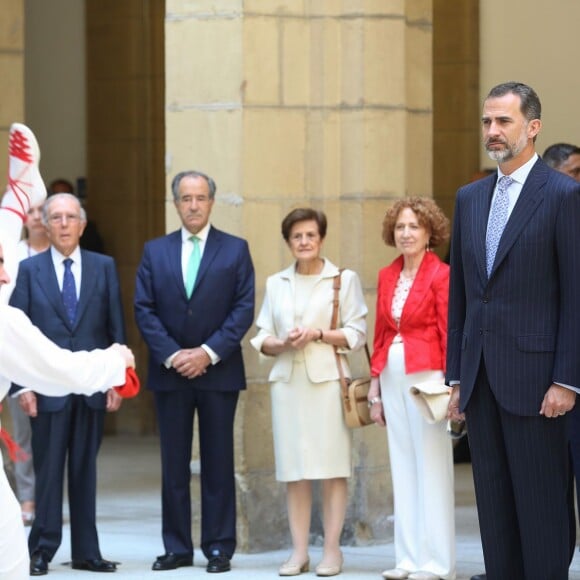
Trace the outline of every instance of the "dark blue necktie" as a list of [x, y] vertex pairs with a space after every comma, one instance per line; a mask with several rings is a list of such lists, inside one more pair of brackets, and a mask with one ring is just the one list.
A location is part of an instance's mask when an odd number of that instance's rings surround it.
[[77, 302], [78, 302], [77, 298], [75, 280], [71, 268], [73, 260], [67, 257], [63, 262], [65, 268], [63, 280], [62, 295], [63, 303], [68, 317], [71, 324], [74, 323], [76, 316]]

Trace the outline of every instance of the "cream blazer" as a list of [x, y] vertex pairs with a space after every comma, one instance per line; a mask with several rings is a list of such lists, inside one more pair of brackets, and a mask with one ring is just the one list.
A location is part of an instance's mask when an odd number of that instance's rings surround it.
[[[259, 329], [258, 335], [250, 341], [253, 347], [265, 358], [272, 359], [261, 352], [262, 344], [267, 337], [272, 336], [284, 340], [295, 325], [295, 263], [286, 269], [267, 278], [264, 301], [256, 323]], [[368, 311], [364, 299], [361, 284], [357, 274], [350, 270], [343, 270], [341, 277], [341, 287], [339, 295], [339, 313], [337, 328], [343, 331], [349, 348], [340, 349], [345, 375], [350, 377], [350, 371], [344, 353], [362, 348], [366, 341], [366, 316]], [[304, 327], [326, 330], [330, 330], [333, 306], [333, 280], [340, 270], [330, 261], [326, 260], [318, 281], [315, 285], [302, 321]], [[314, 341], [307, 344], [304, 349], [305, 366], [309, 379], [315, 383], [331, 380], [337, 380], [339, 376], [333, 346]], [[270, 381], [288, 382], [291, 378], [294, 354], [291, 350], [277, 355], [269, 376]]]

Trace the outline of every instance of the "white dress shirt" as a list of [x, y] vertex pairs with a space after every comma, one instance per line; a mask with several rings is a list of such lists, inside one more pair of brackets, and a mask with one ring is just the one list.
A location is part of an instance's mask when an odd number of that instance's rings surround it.
[[[508, 188], [508, 196], [509, 200], [508, 211], [508, 220], [518, 199], [524, 184], [527, 178], [538, 158], [537, 152], [536, 154], [535, 152], [531, 159], [508, 176], [514, 181]], [[492, 207], [497, 191], [497, 187], [501, 178], [505, 176], [498, 166], [498, 177], [492, 200]]]
[[[193, 244], [190, 239], [192, 235], [185, 227], [181, 228], [182, 243], [181, 258], [182, 275], [185, 287], [187, 276], [187, 271], [190, 257], [193, 250]], [[200, 261], [203, 256], [210, 228], [210, 224], [208, 223], [196, 234], [195, 234], [199, 241]]]

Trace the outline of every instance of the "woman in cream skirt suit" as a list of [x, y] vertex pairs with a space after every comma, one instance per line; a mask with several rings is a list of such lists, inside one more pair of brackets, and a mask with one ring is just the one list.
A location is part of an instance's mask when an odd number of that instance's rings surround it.
[[320, 255], [327, 224], [325, 214], [314, 209], [304, 208], [291, 211], [282, 222], [282, 234], [296, 261], [290, 267], [268, 278], [264, 302], [257, 321], [260, 333], [250, 342], [261, 354], [276, 358], [270, 375], [273, 430], [277, 481], [287, 482], [287, 508], [293, 547], [292, 555], [279, 569], [280, 576], [293, 576], [309, 570], [308, 544], [312, 501], [311, 480], [322, 480], [324, 542], [323, 559], [316, 568], [317, 576], [334, 576], [342, 571], [342, 555], [339, 543], [347, 505], [347, 478], [351, 473], [351, 446], [350, 433], [344, 422], [338, 371], [334, 351], [337, 346], [347, 377], [350, 373], [343, 353], [362, 348], [366, 340], [366, 308], [359, 279], [353, 271], [342, 271], [337, 329], [330, 330], [333, 305], [333, 283], [340, 270]]

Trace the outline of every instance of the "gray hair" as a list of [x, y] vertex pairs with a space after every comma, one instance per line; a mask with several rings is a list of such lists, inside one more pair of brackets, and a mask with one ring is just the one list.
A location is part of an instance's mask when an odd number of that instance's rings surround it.
[[519, 82], [511, 81], [497, 85], [491, 89], [485, 100], [492, 98], [502, 97], [510, 93], [512, 93], [520, 97], [521, 102], [520, 106], [520, 110], [524, 117], [529, 121], [537, 119], [541, 119], [541, 104], [538, 96], [534, 89], [527, 85]]
[[72, 200], [78, 204], [79, 210], [80, 218], [82, 222], [87, 222], [87, 216], [86, 212], [81, 203], [78, 197], [73, 194], [69, 193], [57, 193], [48, 197], [42, 207], [42, 221], [44, 225], [48, 225], [48, 219], [49, 209], [52, 202], [58, 199], [68, 199]]
[[215, 181], [207, 175], [201, 172], [192, 170], [189, 170], [178, 173], [173, 179], [171, 184], [171, 188], [173, 196], [175, 202], [179, 201], [179, 188], [181, 180], [186, 177], [198, 178], [202, 178], [207, 182], [209, 190], [209, 198], [214, 200], [217, 187]]

